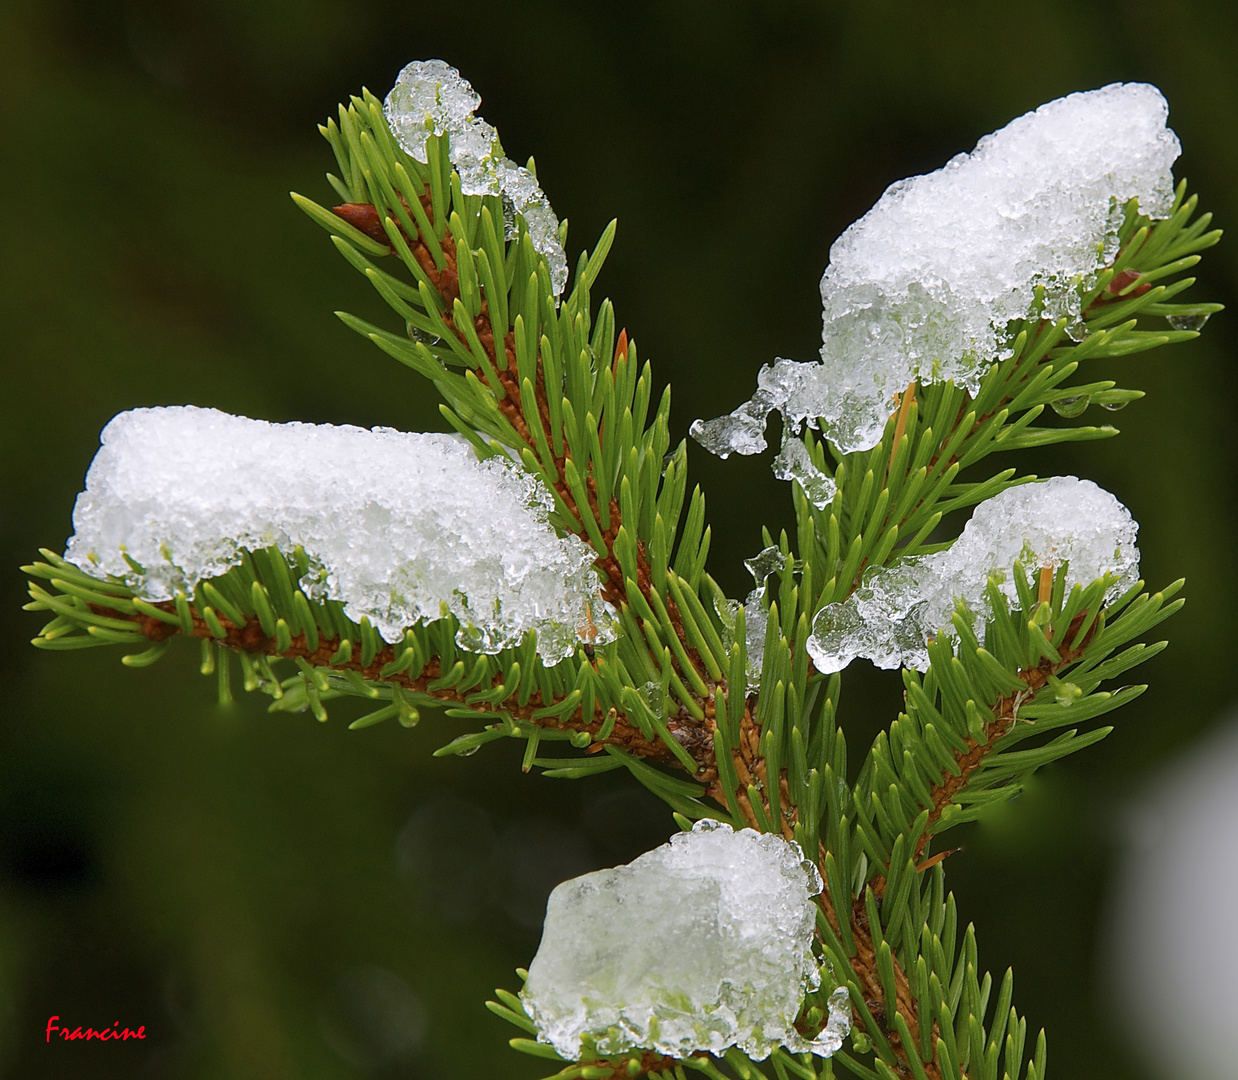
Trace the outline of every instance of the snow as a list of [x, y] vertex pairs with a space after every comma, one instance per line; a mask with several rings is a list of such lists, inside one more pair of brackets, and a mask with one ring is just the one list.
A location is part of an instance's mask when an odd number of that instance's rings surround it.
[[570, 1061], [580, 1059], [584, 1035], [594, 1040], [598, 1054], [613, 1055], [641, 1048], [680, 1058], [701, 1050], [716, 1054], [733, 1045], [754, 1059], [763, 1059], [779, 1045], [828, 1056], [837, 1049], [850, 1023], [844, 997], [831, 996], [830, 1020], [819, 1041], [809, 1042], [794, 1027], [805, 993], [818, 985], [817, 963], [811, 949], [816, 907], [812, 899], [821, 889], [821, 878], [796, 845], [776, 836], [706, 820], [626, 865], [589, 874], [561, 883], [550, 896], [542, 942], [529, 970], [522, 998], [541, 1039]]
[[496, 129], [475, 114], [482, 98], [455, 68], [441, 60], [413, 61], [403, 68], [385, 101], [384, 112], [390, 129], [403, 150], [419, 162], [427, 162], [426, 141], [430, 134], [449, 136], [450, 159], [460, 176], [463, 195], [497, 195], [503, 198], [509, 240], [516, 235], [515, 214], [522, 215], [535, 250], [547, 258], [554, 294], [560, 295], [568, 277], [566, 255], [559, 237], [559, 222], [533, 174], [504, 156]]
[[[122, 576], [149, 600], [165, 600], [240, 563], [240, 550], [274, 547], [289, 556], [302, 546], [312, 565], [300, 584], [313, 598], [338, 600], [354, 622], [366, 616], [387, 642], [399, 641], [406, 627], [451, 613], [460, 621], [459, 643], [470, 651], [490, 653], [518, 644], [528, 630], [537, 630], [539, 655], [549, 664], [572, 654], [591, 618], [606, 640], [614, 640], [609, 615], [599, 597], [593, 552], [576, 536], [558, 537], [547, 519], [553, 498], [538, 480], [499, 458], [479, 463], [468, 444], [454, 436], [299, 423], [273, 424], [200, 407], [141, 408], [120, 414], [107, 425], [74, 512], [66, 558], [86, 571]], [[144, 568], [139, 574], [124, 560], [123, 551]]]
[[738, 615], [741, 608], [744, 614], [747, 690], [751, 692], [758, 690], [764, 657], [764, 648], [769, 616], [768, 608], [761, 602], [767, 577], [783, 568], [786, 558], [775, 545], [764, 549], [755, 556], [744, 561], [744, 565], [753, 576], [755, 585], [742, 604], [718, 595], [714, 597], [714, 606], [722, 625], [722, 638], [728, 652], [738, 639]]
[[1181, 146], [1166, 124], [1167, 104], [1158, 90], [1147, 84], [1116, 84], [1052, 101], [981, 140], [971, 154], [959, 154], [936, 172], [899, 181], [835, 242], [821, 285], [823, 326], [820, 364], [782, 360], [761, 369], [756, 396], [726, 417], [692, 426], [694, 435], [714, 453], [758, 453], [765, 449], [764, 418], [777, 409], [788, 426], [817, 425], [843, 453], [876, 446], [894, 407], [894, 396], [915, 380], [926, 383], [950, 380], [974, 393], [991, 362], [1010, 355], [1003, 330], [1013, 320], [1036, 317], [1082, 324], [1081, 297], [1117, 253], [1117, 236], [1127, 201], [1137, 198], [1141, 212], [1155, 218], [1167, 217], [1173, 202], [1172, 166]]
[[1028, 569], [1068, 563], [1067, 586], [1086, 585], [1108, 573], [1116, 579], [1106, 595], [1112, 600], [1138, 580], [1137, 524], [1119, 500], [1090, 481], [1067, 476], [1011, 488], [979, 505], [956, 542], [944, 552], [911, 558], [871, 571], [847, 601], [825, 605], [816, 616], [807, 648], [819, 672], [838, 672], [857, 657], [866, 657], [882, 669], [906, 665], [923, 671], [928, 667], [927, 640], [948, 627], [957, 602], [982, 617], [988, 612], [984, 591], [989, 575], [998, 575], [1002, 594], [1014, 604], [1018, 601], [1011, 570], [1017, 559]]

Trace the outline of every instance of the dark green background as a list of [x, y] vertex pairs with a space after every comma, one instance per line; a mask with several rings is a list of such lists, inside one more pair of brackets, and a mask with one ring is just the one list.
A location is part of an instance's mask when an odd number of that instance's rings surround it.
[[[1236, 9], [1225, 3], [934, 4], [762, 2], [583, 4], [189, 0], [35, 2], [6, 4], [0, 40], [0, 153], [6, 181], [0, 230], [3, 397], [0, 533], [3, 716], [0, 728], [0, 1074], [13, 1077], [527, 1077], [539, 1069], [504, 1046], [512, 1031], [482, 1010], [481, 999], [532, 957], [545, 890], [563, 877], [632, 857], [669, 833], [662, 807], [614, 775], [577, 784], [520, 776], [516, 745], [492, 747], [469, 761], [429, 758], [455, 729], [432, 715], [413, 733], [391, 725], [350, 735], [344, 706], [328, 722], [264, 712], [264, 698], [219, 709], [188, 645], [148, 671], [123, 670], [114, 651], [41, 655], [25, 644], [41, 620], [19, 611], [25, 586], [16, 568], [42, 545], [60, 549], [100, 427], [117, 411], [140, 405], [195, 403], [266, 418], [436, 429], [440, 420], [423, 385], [333, 318], [336, 307], [384, 319], [381, 304], [286, 197], [291, 188], [326, 202], [329, 153], [315, 126], [363, 83], [382, 96], [408, 58], [444, 56], [475, 83], [512, 156], [534, 155], [556, 211], [572, 220], [572, 256], [617, 214], [619, 237], [599, 286], [675, 395], [673, 435], [747, 397], [758, 365], [776, 355], [811, 359], [820, 335], [817, 284], [831, 241], [895, 179], [931, 168], [1045, 99], [1123, 79], [1159, 84], [1186, 149], [1177, 169], [1227, 225], [1238, 197]], [[969, 830], [949, 872], [965, 919], [976, 919], [984, 964], [1016, 968], [1016, 1004], [1049, 1033], [1054, 1078], [1144, 1076], [1106, 1011], [1097, 941], [1122, 807], [1150, 770], [1210, 724], [1230, 699], [1235, 495], [1231, 316], [1218, 316], [1202, 340], [1110, 366], [1150, 397], [1119, 415], [1121, 439], [1035, 456], [1025, 468], [1088, 475], [1116, 493], [1140, 520], [1145, 575], [1154, 586], [1187, 575], [1189, 606], [1170, 624], [1174, 646], [1140, 675], [1153, 685], [1101, 748], [1053, 768], [999, 818]], [[759, 525], [789, 522], [789, 499], [761, 459], [719, 463], [694, 447], [691, 466], [711, 497], [712, 571], [734, 594], [746, 588], [740, 560], [760, 547]], [[842, 704], [856, 757], [898, 704], [898, 681], [855, 664]], [[50, 1015], [73, 1024], [148, 1026], [145, 1044], [45, 1044]], [[1234, 302], [1236, 245], [1208, 253], [1194, 297]], [[398, 1036], [420, 1017], [425, 1037], [411, 1050]]]

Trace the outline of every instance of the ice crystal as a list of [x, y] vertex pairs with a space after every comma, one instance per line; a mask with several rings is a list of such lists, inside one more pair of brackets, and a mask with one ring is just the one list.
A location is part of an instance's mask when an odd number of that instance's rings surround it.
[[411, 61], [400, 73], [385, 101], [384, 111], [390, 129], [405, 152], [420, 162], [427, 162], [426, 139], [431, 135], [448, 135], [451, 161], [459, 174], [463, 195], [499, 195], [504, 203], [508, 240], [518, 234], [514, 215], [523, 217], [535, 250], [546, 257], [554, 293], [560, 295], [568, 277], [566, 256], [559, 235], [559, 222], [532, 173], [504, 156], [497, 131], [475, 113], [482, 99], [457, 70], [441, 60]]

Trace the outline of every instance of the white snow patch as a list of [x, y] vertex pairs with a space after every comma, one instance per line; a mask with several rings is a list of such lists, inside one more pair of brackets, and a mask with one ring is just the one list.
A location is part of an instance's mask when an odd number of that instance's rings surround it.
[[441, 60], [413, 61], [401, 71], [383, 106], [390, 129], [403, 150], [419, 162], [427, 162], [426, 141], [429, 135], [449, 135], [450, 159], [460, 176], [463, 195], [500, 195], [504, 202], [508, 240], [516, 236], [515, 213], [523, 217], [535, 250], [546, 257], [555, 294], [560, 295], [568, 277], [566, 255], [559, 237], [559, 222], [533, 174], [504, 156], [496, 129], [474, 114], [482, 99], [455, 68]]
[[[575, 536], [558, 537], [548, 520], [553, 498], [538, 480], [503, 460], [478, 461], [468, 443], [454, 436], [302, 423], [274, 424], [192, 406], [138, 409], [120, 414], [107, 425], [73, 513], [74, 530], [64, 557], [88, 572], [122, 576], [149, 600], [166, 600], [241, 563], [240, 549], [276, 548], [287, 555], [303, 547], [312, 565], [301, 584], [314, 598], [339, 600], [354, 622], [366, 616], [387, 642], [399, 641], [406, 627], [451, 613], [462, 623], [458, 641], [469, 651], [492, 653], [519, 643], [528, 630], [537, 630], [539, 655], [550, 664], [572, 654], [591, 618], [607, 642], [614, 636], [599, 590], [591, 549]], [[124, 560], [123, 551], [144, 568], [139, 574]]]
[[679, 1058], [700, 1051], [719, 1053], [733, 1045], [754, 1059], [763, 1059], [778, 1046], [830, 1056], [850, 1026], [845, 996], [831, 995], [829, 1024], [816, 1041], [806, 1040], [794, 1027], [806, 991], [819, 986], [819, 972], [811, 947], [816, 909], [812, 897], [822, 889], [819, 874], [797, 845], [776, 836], [706, 820], [626, 865], [589, 874], [560, 884], [550, 896], [542, 942], [531, 965], [522, 997], [541, 1039], [570, 1061], [580, 1059], [582, 1036], [594, 1038], [599, 1054], [610, 1055], [641, 1047]]
[[847, 601], [825, 605], [816, 616], [807, 648], [819, 672], [838, 672], [857, 657], [865, 657], [881, 668], [908, 666], [923, 671], [929, 664], [926, 641], [943, 630], [949, 633], [949, 623], [958, 601], [980, 616], [988, 612], [984, 591], [991, 574], [1000, 578], [999, 588], [1009, 601], [1018, 602], [1011, 569], [1017, 559], [1029, 570], [1068, 562], [1067, 587], [1086, 585], [1108, 573], [1116, 579], [1106, 596], [1113, 600], [1138, 580], [1137, 524], [1119, 500], [1092, 482], [1067, 476], [1012, 488], [979, 504], [958, 539], [944, 552], [908, 559], [871, 571]]
[[1010, 321], [1033, 316], [1081, 322], [1081, 296], [1117, 253], [1117, 236], [1127, 201], [1137, 198], [1141, 212], [1157, 219], [1169, 215], [1173, 201], [1172, 165], [1181, 150], [1177, 137], [1166, 125], [1167, 105], [1159, 90], [1147, 84], [1116, 84], [1052, 101], [980, 140], [972, 153], [958, 155], [936, 172], [899, 181], [835, 242], [820, 288], [823, 304], [823, 341], [820, 364], [780, 359], [760, 371], [757, 395], [725, 418], [693, 424], [692, 434], [714, 453], [758, 453], [765, 449], [764, 418], [775, 409], [796, 430], [806, 421], [817, 427], [844, 453], [868, 449], [877, 444], [894, 407], [894, 396], [912, 383], [953, 382], [975, 392], [989, 364], [1010, 354], [1002, 336]]

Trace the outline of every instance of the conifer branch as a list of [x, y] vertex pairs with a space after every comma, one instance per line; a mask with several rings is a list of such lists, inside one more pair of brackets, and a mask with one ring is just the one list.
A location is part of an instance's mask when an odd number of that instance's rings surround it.
[[[539, 479], [553, 496], [552, 526], [581, 539], [580, 570], [593, 558], [603, 599], [615, 610], [616, 640], [572, 639], [573, 655], [544, 664], [533, 632], [495, 654], [480, 652], [443, 601], [440, 619], [419, 618], [396, 644], [383, 640], [365, 616], [353, 622], [341, 601], [316, 599], [303, 550], [240, 550], [232, 568], [167, 601], [148, 601], [123, 578], [81, 568], [51, 553], [30, 567], [32, 609], [52, 613], [35, 644], [55, 650], [119, 643], [132, 667], [154, 662], [174, 637], [199, 638], [209, 667], [220, 649], [238, 656], [247, 687], [270, 694], [273, 709], [308, 709], [325, 720], [324, 702], [344, 695], [380, 703], [352, 727], [394, 718], [411, 727], [422, 704], [486, 724], [437, 751], [462, 754], [500, 737], [525, 740], [524, 769], [572, 779], [622, 767], [671, 805], [682, 825], [710, 816], [778, 835], [815, 855], [825, 885], [815, 910], [801, 885], [827, 973], [849, 993], [857, 1038], [835, 1063], [863, 1080], [1044, 1079], [1044, 1033], [1024, 1070], [1026, 1023], [1011, 1006], [1012, 976], [1006, 972], [990, 1019], [991, 976], [980, 976], [974, 931], [959, 932], [936, 837], [1014, 794], [1033, 770], [1103, 739], [1110, 729], [1084, 726], [1138, 696], [1144, 688], [1099, 689], [1164, 646], [1131, 644], [1179, 608], [1178, 582], [1151, 596], [1116, 571], [1068, 579], [1068, 565], [996, 566], [981, 606], [963, 599], [945, 630], [928, 641], [923, 675], [904, 667], [904, 711], [874, 742], [855, 780], [848, 772], [845, 738], [835, 718], [841, 679], [816, 671], [806, 648], [823, 607], [849, 599], [872, 571], [950, 547], [930, 540], [942, 517], [1035, 479], [1010, 468], [971, 482], [959, 476], [997, 451], [1113, 436], [1113, 426], [1033, 426], [1048, 407], [1070, 421], [1092, 404], [1116, 410], [1141, 395], [1106, 381], [1071, 383], [1081, 363], [1187, 340], [1218, 305], [1182, 303], [1187, 271], [1219, 236], [1180, 183], [1168, 218], [1154, 222], [1128, 202], [1112, 265], [1080, 276], [1080, 327], [1046, 317], [1044, 293], [996, 340], [1004, 349], [971, 390], [917, 375], [900, 394], [875, 447], [847, 454], [806, 430], [801, 443], [814, 476], [792, 470], [796, 536], [765, 534], [758, 590], [743, 607], [727, 599], [704, 571], [710, 538], [699, 488], [686, 500], [686, 444], [669, 451], [669, 392], [649, 416], [651, 376], [606, 301], [593, 310], [589, 293], [613, 238], [613, 224], [579, 265], [568, 297], [523, 217], [496, 195], [466, 195], [445, 134], [426, 137], [423, 160], [391, 134], [378, 101], [366, 92], [321, 129], [341, 167], [328, 181], [344, 201], [330, 209], [293, 195], [405, 324], [397, 334], [344, 314], [341, 319], [440, 390], [444, 416], [482, 460], [501, 455]], [[650, 1049], [608, 1059], [586, 1040], [559, 1080], [699, 1072], [710, 1080], [767, 1075], [736, 1048], [675, 1059]], [[818, 1065], [785, 1049], [820, 1030], [825, 990], [806, 993], [797, 1023], [770, 1057], [776, 1076], [819, 1080]], [[530, 1035], [542, 1036], [516, 995], [500, 991], [490, 1010]], [[519, 1037], [515, 1049], [563, 1063], [545, 1043]], [[546, 758], [542, 746], [568, 740], [580, 755]], [[1170, 331], [1139, 328], [1147, 316], [1170, 319]], [[408, 273], [389, 273], [372, 260], [394, 258]], [[272, 673], [275, 659], [296, 665], [290, 679]], [[125, 551], [135, 581], [146, 573]], [[226, 694], [228, 663], [217, 667]]]
[[[556, 436], [556, 405], [547, 394], [545, 346], [539, 342], [532, 351], [530, 373], [522, 379], [514, 323], [522, 316], [508, 277], [476, 275], [468, 290], [462, 289], [457, 231], [468, 228], [463, 216], [453, 216], [453, 223], [435, 218], [436, 205], [447, 215], [447, 202], [433, 198], [436, 172], [431, 170], [425, 183], [410, 192], [408, 183], [373, 184], [367, 190], [392, 192], [381, 207], [371, 202], [349, 202], [333, 208], [334, 216], [374, 245], [369, 253], [399, 254], [411, 271], [428, 285], [435, 310], [431, 322], [452, 337], [460, 357], [472, 357], [474, 375], [492, 392], [497, 408], [521, 444], [518, 448], [527, 466], [533, 466], [556, 494], [565, 528], [596, 548], [604, 598], [617, 608], [631, 605], [630, 591], [639, 591], [644, 609], [664, 607], [674, 641], [670, 662], [679, 678], [704, 689], [694, 694], [698, 712], [711, 694], [709, 673], [696, 646], [686, 636], [682, 611], [674, 598], [658, 590], [643, 538], [635, 538], [632, 566], [626, 574], [616, 549], [625, 517], [617, 491], [600, 492], [595, 459], [587, 453], [575, 461], [569, 439]], [[341, 126], [323, 130], [334, 146], [346, 176], [352, 173], [345, 143], [350, 125], [369, 125], [365, 133], [377, 143], [390, 138], [375, 101], [367, 96], [341, 112]], [[349, 260], [363, 270], [392, 306], [415, 314], [393, 291], [399, 284], [353, 252]], [[621, 365], [633, 362], [625, 330], [615, 344], [609, 375], [613, 385]], [[487, 253], [484, 237], [494, 233], [495, 222], [488, 207], [480, 207], [482, 249], [467, 256], [470, 267]], [[598, 266], [582, 262], [583, 286], [596, 275], [613, 231], [612, 226], [595, 256]], [[322, 207], [296, 195], [296, 202], [321, 224], [331, 229]], [[461, 300], [465, 292], [476, 294], [475, 312], [470, 315]], [[596, 426], [599, 449], [606, 452], [604, 422]], [[417, 222], [405, 192], [415, 196]], [[396, 179], [408, 181], [403, 168], [394, 170]], [[507, 313], [503, 321], [494, 317], [495, 306]], [[492, 296], [496, 283], [503, 296]], [[337, 236], [337, 246], [351, 238]]]
[[[945, 852], [924, 864], [920, 863], [932, 838], [932, 828], [996, 744], [996, 738], [1018, 722], [1018, 707], [1028, 696], [1048, 683], [1048, 679], [1083, 656], [1097, 627], [1094, 619], [1077, 646], [1063, 648], [1057, 661], [1042, 660], [1035, 668], [1019, 671], [1018, 678], [1027, 688], [1005, 695], [992, 705], [982, 741], [966, 736], [966, 746], [955, 751], [955, 771], [944, 770], [939, 781], [931, 790], [931, 802], [926, 823], [912, 849], [911, 860], [917, 872], [923, 872], [939, 864]], [[889, 1014], [868, 912], [869, 902], [880, 904], [889, 878], [888, 867], [879, 867], [867, 887], [865, 900], [856, 899], [849, 904], [850, 931], [856, 950], [849, 963], [859, 981], [867, 1008], [886, 1029], [892, 1051], [901, 1059], [903, 1075], [913, 1075], [909, 1054], [916, 1052], [903, 1046], [894, 1020]], [[906, 974], [893, 954], [889, 959], [895, 987], [894, 1004], [907, 1032], [919, 1029], [919, 1009]], [[839, 917], [826, 887], [821, 903], [826, 917], [837, 932]], [[927, 1080], [941, 1080], [941, 1071], [935, 1059], [917, 1063]], [[1073, 619], [1065, 638], [1072, 641], [1087, 620], [1087, 611], [1082, 611]]]
[[[516, 372], [517, 362], [514, 337], [510, 329], [503, 333], [501, 351], [492, 321], [487, 285], [480, 284], [480, 311], [472, 318], [474, 334], [491, 365], [474, 369], [478, 379], [495, 394], [497, 405], [528, 450], [536, 455], [540, 441], [533, 435], [531, 424], [540, 425], [543, 434], [551, 425], [542, 358], [537, 356], [534, 388], [535, 416], [526, 416]], [[448, 225], [438, 241], [444, 265], [440, 270], [420, 233], [410, 238], [399, 223], [391, 219], [380, 221], [378, 209], [369, 203], [348, 203], [331, 208], [335, 215], [395, 254], [397, 249], [388, 232], [395, 229], [450, 312], [461, 295], [455, 240]], [[616, 607], [625, 603], [624, 577], [613, 549], [622, 519], [619, 504], [612, 498], [608, 506], [610, 525], [601, 531], [603, 547], [595, 564], [603, 575], [602, 596]], [[565, 448], [564, 453], [553, 456], [554, 490], [576, 520], [583, 520], [576, 495], [564, 478], [571, 451]], [[642, 542], [637, 548], [637, 586], [648, 597], [653, 586]], [[596, 521], [600, 517], [596, 479], [590, 474], [586, 479], [588, 509]], [[424, 215], [432, 227], [434, 222], [431, 193], [428, 186], [418, 195]], [[623, 331], [616, 346], [614, 364], [627, 357], [627, 331]], [[466, 349], [469, 345], [469, 335], [453, 323], [447, 327]], [[682, 643], [683, 639], [682, 618], [671, 600], [671, 617]], [[589, 544], [594, 539], [582, 525], [573, 531]]]
[[[1096, 620], [1088, 618], [1088, 612], [1084, 609], [1074, 616], [1065, 634], [1065, 641], [1073, 642], [1081, 630], [1085, 630], [1081, 639], [1060, 649], [1058, 659], [1043, 658], [1034, 668], [1020, 670], [1016, 677], [1024, 687], [1000, 697], [989, 707], [990, 717], [978, 739], [966, 734], [962, 746], [954, 750], [954, 765], [952, 769], [944, 769], [930, 791], [931, 799], [926, 826], [912, 848], [912, 858], [918, 869], [933, 836], [932, 830], [946, 809], [965, 788], [986, 757], [996, 749], [999, 736], [1008, 733], [1019, 721], [1019, 706], [1057, 674], [1073, 664], [1084, 655], [1098, 627]], [[888, 868], [877, 867], [872, 887], [878, 898], [883, 894], [888, 876]]]
[[831, 466], [825, 443], [807, 430], [802, 437], [816, 467], [837, 480], [838, 493], [832, 503], [817, 509], [796, 481], [792, 493], [799, 527], [798, 557], [811, 564], [817, 588], [801, 597], [810, 618], [823, 604], [844, 601], [854, 592], [868, 569], [930, 550], [925, 541], [944, 514], [981, 502], [1012, 486], [1036, 479], [1008, 469], [978, 483], [959, 483], [957, 475], [997, 451], [1116, 436], [1113, 425], [1033, 427], [1048, 407], [1067, 419], [1078, 417], [1092, 404], [1116, 411], [1143, 393], [1119, 388], [1111, 381], [1071, 384], [1069, 380], [1084, 360], [1126, 355], [1198, 336], [1198, 329], [1138, 330], [1139, 318], [1164, 318], [1179, 326], [1201, 323], [1221, 306], [1182, 302], [1176, 298], [1196, 281], [1185, 274], [1220, 237], [1220, 230], [1210, 229], [1211, 213], [1197, 214], [1198, 196], [1188, 196], [1181, 181], [1170, 217], [1154, 222], [1129, 205], [1119, 235], [1120, 251], [1113, 264], [1102, 270], [1082, 301], [1084, 330], [1069, 328], [1067, 320], [1021, 319], [1007, 327], [1008, 357], [991, 365], [975, 395], [950, 383], [922, 384], [903, 393], [881, 440], [872, 450], [836, 456]]
[[[540, 690], [534, 690], [526, 704], [505, 699], [497, 703], [474, 697], [505, 686], [502, 673], [496, 673], [480, 691], [462, 691], [452, 686], [439, 686], [444, 674], [438, 657], [430, 657], [421, 673], [413, 678], [407, 671], [383, 672], [397, 660], [394, 646], [384, 646], [365, 662], [361, 645], [319, 635], [317, 645], [312, 648], [304, 634], [295, 635], [283, 649], [274, 637], [268, 636], [256, 616], [236, 626], [226, 615], [214, 616], [224, 635], [219, 638], [202, 615], [191, 606], [192, 630], [183, 636], [180, 628], [154, 615], [126, 614], [93, 603], [89, 608], [101, 616], [123, 620], [132, 619], [145, 637], [157, 644], [177, 635], [209, 641], [240, 653], [294, 661], [304, 660], [316, 669], [337, 673], [353, 672], [365, 681], [388, 683], [436, 700], [445, 706], [462, 705], [482, 714], [505, 715], [516, 721], [558, 731], [587, 733], [591, 738], [589, 745], [595, 752], [608, 744], [638, 756], [662, 763], [676, 760], [661, 739], [650, 739], [616, 712], [608, 734], [601, 734], [606, 721], [598, 716], [585, 721], [579, 706], [565, 716], [545, 716], [545, 710], [561, 704], [564, 699], [543, 701]], [[151, 605], [173, 616], [175, 604], [167, 602]]]

